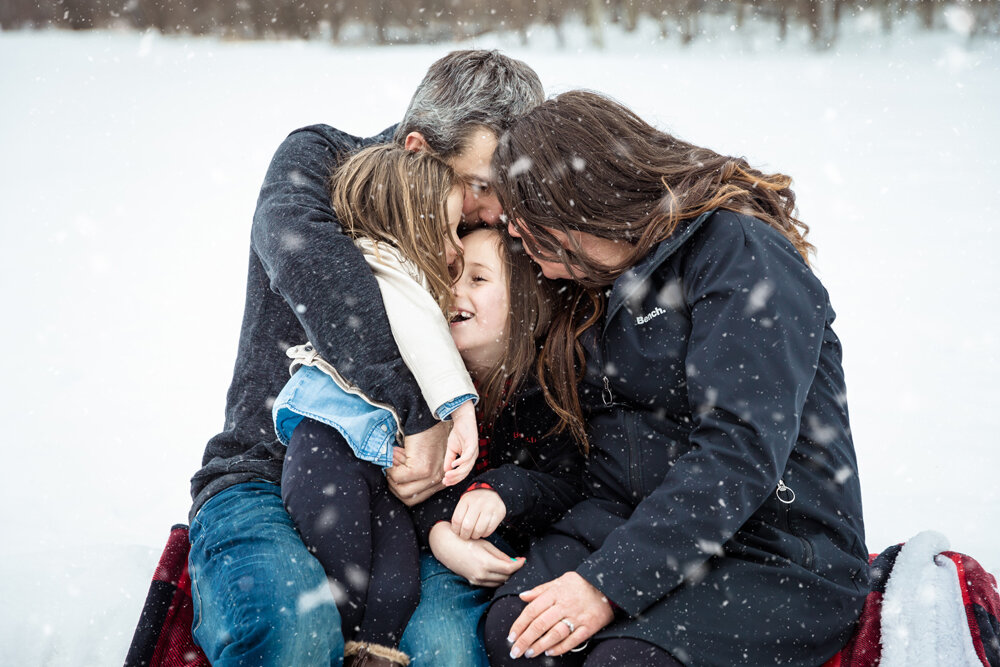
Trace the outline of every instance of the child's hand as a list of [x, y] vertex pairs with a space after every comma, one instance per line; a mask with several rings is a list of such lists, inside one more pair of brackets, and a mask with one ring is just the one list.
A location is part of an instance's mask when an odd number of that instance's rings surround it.
[[472, 471], [478, 452], [478, 433], [473, 402], [468, 400], [451, 413], [452, 429], [448, 439], [444, 463], [444, 473], [443, 484], [447, 486], [453, 485], [461, 481]]
[[455, 534], [447, 523], [441, 521], [430, 530], [429, 541], [432, 552], [440, 562], [457, 574], [465, 578], [474, 585], [496, 588], [505, 582], [512, 574], [523, 566], [525, 562], [524, 557], [512, 558], [486, 540], [465, 540]]
[[453, 514], [451, 525], [452, 531], [464, 539], [476, 540], [491, 535], [506, 516], [506, 506], [498, 493], [491, 489], [474, 489], [463, 494], [460, 499]]

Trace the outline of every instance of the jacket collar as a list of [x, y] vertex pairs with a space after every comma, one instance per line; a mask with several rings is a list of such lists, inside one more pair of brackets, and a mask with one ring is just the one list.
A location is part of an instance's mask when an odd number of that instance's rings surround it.
[[672, 235], [655, 246], [645, 257], [615, 280], [608, 298], [608, 307], [605, 319], [605, 329], [619, 308], [646, 285], [649, 278], [662, 264], [674, 254], [677, 250], [717, 210], [713, 209], [702, 214], [696, 218], [681, 222]]

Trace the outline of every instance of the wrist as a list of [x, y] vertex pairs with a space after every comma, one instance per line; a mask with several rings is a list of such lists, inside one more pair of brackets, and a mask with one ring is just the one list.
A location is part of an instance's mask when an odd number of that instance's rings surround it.
[[471, 491], [478, 490], [488, 490], [497, 493], [495, 489], [488, 482], [479, 481], [469, 484], [468, 487], [463, 491], [463, 495]]
[[464, 417], [462, 418], [470, 417], [475, 418], [475, 405], [474, 401], [470, 399], [461, 404], [450, 413], [450, 417], [453, 419], [457, 417]]
[[433, 552], [436, 543], [440, 544], [441, 540], [446, 538], [443, 531], [452, 532], [449, 521], [445, 520], [438, 520], [431, 528], [428, 534], [428, 543]]

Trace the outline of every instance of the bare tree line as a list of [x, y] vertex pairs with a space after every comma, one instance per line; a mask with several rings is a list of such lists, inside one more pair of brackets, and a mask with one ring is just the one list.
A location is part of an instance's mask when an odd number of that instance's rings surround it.
[[774, 24], [777, 37], [784, 40], [792, 29], [807, 29], [811, 42], [818, 47], [834, 45], [844, 18], [862, 11], [876, 14], [883, 30], [890, 31], [901, 18], [912, 14], [926, 30], [942, 27], [946, 22], [946, 11], [960, 11], [971, 37], [979, 34], [1000, 35], [1000, 0], [742, 0], [454, 0], [49, 0], [3, 0], [0, 4], [0, 27], [4, 30], [56, 27], [76, 30], [128, 27], [141, 30], [154, 29], [164, 33], [209, 34], [238, 39], [298, 38], [343, 41], [350, 25], [352, 40], [384, 44], [458, 40], [497, 30], [515, 30], [524, 42], [532, 25], [552, 25], [561, 42], [563, 26], [567, 20], [581, 20], [588, 26], [593, 44], [603, 46], [603, 27], [612, 22], [627, 31], [634, 31], [643, 17], [658, 24], [661, 37], [687, 44], [699, 37], [707, 16], [726, 17], [737, 31], [752, 21]]

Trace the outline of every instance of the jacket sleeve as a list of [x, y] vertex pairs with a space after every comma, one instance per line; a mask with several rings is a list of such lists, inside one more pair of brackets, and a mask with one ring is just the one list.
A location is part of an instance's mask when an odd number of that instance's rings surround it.
[[431, 527], [440, 520], [450, 520], [461, 495], [471, 483], [486, 482], [501, 496], [508, 511], [504, 523], [515, 526], [518, 532], [539, 535], [584, 497], [582, 476], [584, 458], [576, 442], [567, 434], [545, 435], [557, 419], [547, 406], [539, 391], [530, 388], [515, 401], [516, 409], [501, 416], [490, 443], [490, 459], [495, 467], [437, 494], [414, 509], [413, 514], [419, 539], [425, 544]]
[[583, 499], [582, 469], [584, 460], [577, 444], [568, 434], [556, 434], [538, 440], [510, 461], [480, 474], [473, 481], [487, 483], [499, 494], [507, 509], [506, 524], [516, 523], [521, 531], [538, 535], [556, 521], [571, 507]]
[[375, 249], [368, 250], [365, 243], [364, 256], [376, 278], [382, 297], [394, 339], [403, 360], [415, 378], [427, 405], [433, 413], [448, 402], [465, 395], [478, 395], [464, 363], [454, 343], [447, 323], [438, 305], [424, 286], [415, 280], [404, 267], [392, 249], [386, 248], [376, 254]]
[[601, 546], [576, 571], [632, 616], [640, 613], [688, 578], [697, 579], [710, 557], [723, 554], [723, 545], [775, 491], [799, 432], [801, 414], [816, 370], [830, 308], [824, 288], [786, 240], [759, 221], [725, 213], [706, 222], [707, 233], [683, 246], [682, 281], [692, 328], [685, 360], [688, 398], [693, 421], [690, 450], [680, 457], [656, 489], [639, 503], [628, 520], [610, 534]]
[[440, 521], [450, 521], [455, 508], [462, 494], [469, 484], [464, 481], [456, 485], [442, 490], [423, 502], [411, 508], [410, 510], [418, 540], [421, 545], [427, 546], [431, 528]]
[[393, 405], [402, 420], [401, 429], [406, 433], [422, 432], [436, 422], [424, 403], [417, 384], [401, 358], [395, 344], [375, 280], [362, 255], [350, 238], [343, 233], [330, 204], [329, 185], [331, 170], [340, 154], [362, 145], [358, 139], [324, 126], [313, 126], [293, 132], [278, 148], [267, 171], [254, 214], [251, 243], [269, 278], [271, 290], [282, 296], [296, 314], [308, 337], [323, 356], [350, 381], [375, 400]]

